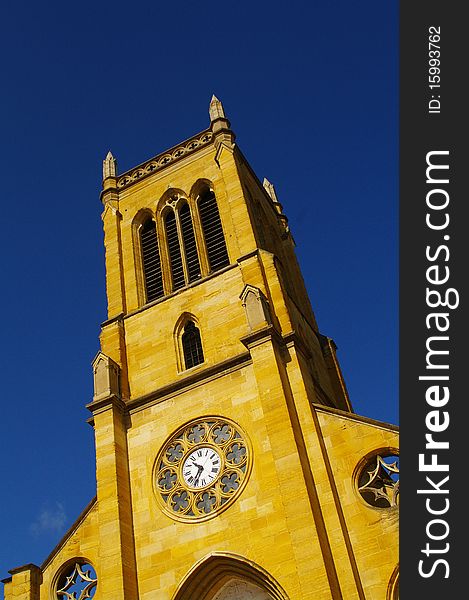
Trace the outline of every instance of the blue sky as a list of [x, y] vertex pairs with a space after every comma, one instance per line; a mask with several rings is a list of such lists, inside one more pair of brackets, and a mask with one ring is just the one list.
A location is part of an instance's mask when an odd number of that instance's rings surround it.
[[208, 127], [208, 105], [213, 92], [222, 100], [239, 144], [260, 179], [272, 180], [289, 219], [304, 275], [321, 332], [334, 339], [355, 412], [391, 423], [398, 423], [397, 316], [398, 278], [398, 23], [397, 2], [290, 2], [286, 5], [263, 2], [212, 3], [62, 3], [45, 3], [11, 3], [4, 7], [0, 27], [0, 59], [3, 89], [0, 99], [0, 136], [2, 233], [0, 243], [2, 337], [1, 354], [2, 389], [0, 577], [6, 577], [10, 568], [31, 562], [40, 564], [95, 493], [93, 433], [85, 406], [92, 398], [91, 362], [98, 349], [99, 324], [106, 319], [103, 242], [99, 196], [103, 158], [111, 148], [121, 172]]

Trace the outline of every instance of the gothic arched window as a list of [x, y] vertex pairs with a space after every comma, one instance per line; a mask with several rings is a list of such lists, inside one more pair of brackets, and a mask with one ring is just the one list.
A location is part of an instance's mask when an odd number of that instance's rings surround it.
[[163, 296], [163, 287], [162, 274], [156, 230], [156, 225], [152, 218], [148, 218], [142, 225], [140, 229], [140, 238], [144, 280], [146, 297], [146, 303]]
[[196, 243], [192, 221], [189, 205], [185, 202], [179, 212], [179, 216], [183, 241], [185, 259], [187, 270], [188, 282], [191, 282], [197, 279], [201, 276], [201, 272]]
[[199, 211], [206, 247], [208, 259], [211, 271], [217, 270], [229, 264], [229, 260], [216, 198], [212, 190], [207, 190], [201, 196], [198, 203]]
[[180, 191], [174, 190], [163, 195], [156, 210], [156, 219], [149, 216], [147, 209], [143, 219], [137, 216], [135, 230], [136, 236], [135, 241], [140, 247], [136, 262], [138, 270], [137, 277], [140, 299], [144, 304], [159, 298], [166, 294], [180, 290], [186, 286], [230, 264], [216, 197], [205, 181], [199, 194], [192, 192], [189, 199]]
[[168, 247], [172, 280], [172, 290], [174, 291], [181, 288], [185, 285], [185, 281], [183, 265], [176, 220], [175, 211], [171, 210], [166, 214], [165, 221], [166, 236]]
[[202, 347], [200, 332], [193, 321], [188, 321], [185, 326], [182, 336], [182, 346], [184, 358], [185, 368], [189, 369], [204, 362], [204, 357]]

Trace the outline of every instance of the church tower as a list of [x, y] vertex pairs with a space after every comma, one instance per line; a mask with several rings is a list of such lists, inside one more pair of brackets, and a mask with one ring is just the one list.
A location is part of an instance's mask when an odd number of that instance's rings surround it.
[[398, 596], [398, 428], [353, 414], [333, 340], [319, 331], [298, 264], [288, 221], [271, 182], [259, 180], [240, 151], [221, 102], [214, 96], [210, 103], [208, 129], [120, 175], [111, 152], [104, 160], [102, 194], [108, 313], [100, 334], [100, 350], [93, 361], [94, 397], [88, 405], [95, 433], [97, 494], [42, 565], [13, 568], [5, 582], [5, 600], [203, 600], [395, 600]]

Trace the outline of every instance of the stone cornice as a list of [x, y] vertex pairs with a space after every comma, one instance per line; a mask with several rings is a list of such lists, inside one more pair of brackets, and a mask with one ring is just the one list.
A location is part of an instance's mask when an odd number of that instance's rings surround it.
[[117, 177], [117, 189], [120, 190], [128, 188], [133, 184], [143, 179], [173, 163], [189, 155], [194, 153], [201, 148], [207, 146], [212, 140], [214, 135], [209, 128], [193, 137], [178, 144], [118, 176]]
[[21, 572], [26, 571], [41, 571], [40, 567], [32, 563], [28, 563], [28, 564], [14, 568], [8, 571], [11, 575], [14, 575]]
[[252, 332], [248, 335], [241, 338], [240, 340], [250, 351], [250, 349], [263, 343], [266, 341], [275, 341], [280, 347], [284, 345], [284, 340], [281, 335], [277, 331], [273, 325], [268, 325]]
[[92, 426], [94, 425], [94, 415], [105, 410], [109, 405], [117, 403], [120, 410], [127, 415], [141, 410], [175, 396], [251, 364], [252, 360], [249, 352], [246, 352], [210, 366], [206, 366], [202, 369], [202, 365], [193, 372], [182, 376], [179, 380], [161, 387], [147, 394], [125, 401], [111, 397], [105, 399], [92, 402], [85, 406], [94, 414], [86, 422]]
[[106, 410], [112, 406], [117, 408], [121, 413], [125, 413], [126, 409], [126, 405], [124, 401], [119, 397], [114, 394], [110, 394], [102, 398], [95, 399], [90, 403], [85, 406], [95, 415], [102, 412]]
[[167, 301], [178, 295], [182, 294], [189, 289], [196, 287], [215, 277], [219, 276], [224, 273], [238, 266], [237, 263], [232, 263], [217, 271], [213, 272], [202, 278], [196, 280], [173, 292], [141, 306], [126, 313], [121, 313], [105, 321], [101, 325], [102, 328], [115, 322], [123, 321], [156, 305]]
[[347, 412], [340, 409], [329, 407], [321, 404], [311, 403], [317, 412], [322, 412], [331, 414], [338, 417], [363, 423], [386, 430], [399, 433], [399, 426], [356, 414], [357, 413]]
[[244, 367], [252, 362], [250, 354], [246, 352], [235, 356], [226, 360], [204, 368], [199, 369], [187, 375], [183, 376], [180, 380], [161, 387], [150, 393], [140, 397], [126, 401], [127, 410], [131, 413], [136, 411], [161, 402], [168, 398], [182, 393], [207, 382]]

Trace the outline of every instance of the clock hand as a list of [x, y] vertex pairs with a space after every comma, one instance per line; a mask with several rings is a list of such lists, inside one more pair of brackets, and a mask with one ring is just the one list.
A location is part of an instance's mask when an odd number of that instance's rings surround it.
[[198, 467], [198, 472], [196, 476], [194, 481], [194, 485], [197, 485], [198, 483], [198, 481], [203, 470], [203, 467], [199, 465], [195, 465]]

